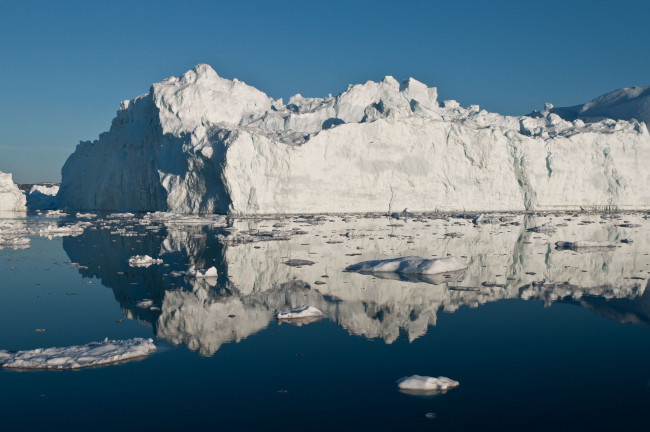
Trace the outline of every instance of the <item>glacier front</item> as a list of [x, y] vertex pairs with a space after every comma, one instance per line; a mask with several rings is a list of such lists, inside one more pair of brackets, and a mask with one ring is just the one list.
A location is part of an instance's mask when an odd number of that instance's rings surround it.
[[[516, 211], [537, 210], [650, 209], [650, 173], [644, 168], [650, 161], [650, 137], [645, 123], [634, 119], [564, 120], [551, 106], [527, 116], [504, 116], [488, 112], [475, 105], [464, 108], [454, 101], [438, 102], [437, 91], [411, 78], [400, 83], [390, 76], [379, 82], [352, 85], [336, 97], [308, 98], [296, 94], [285, 104], [242, 82], [220, 78], [210, 66], [202, 64], [182, 75], [153, 84], [149, 93], [122, 103], [110, 129], [93, 142], [81, 142], [62, 168], [62, 184], [57, 198], [59, 207], [77, 210], [144, 211], [169, 211], [181, 213], [227, 213], [239, 215], [342, 212], [447, 211]], [[626, 92], [627, 104], [635, 96], [644, 97], [643, 92]]]

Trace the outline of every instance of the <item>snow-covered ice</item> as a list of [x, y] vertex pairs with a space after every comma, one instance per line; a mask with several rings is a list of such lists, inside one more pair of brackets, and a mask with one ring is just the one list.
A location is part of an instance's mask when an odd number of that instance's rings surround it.
[[287, 311], [281, 311], [277, 313], [276, 317], [278, 320], [291, 319], [297, 319], [306, 318], [319, 317], [323, 316], [323, 312], [313, 306], [307, 305], [300, 306], [301, 307]]
[[[353, 85], [337, 96], [313, 99], [295, 95], [285, 104], [242, 82], [219, 77], [210, 66], [201, 64], [179, 77], [153, 84], [149, 93], [122, 103], [109, 131], [93, 142], [81, 142], [62, 168], [62, 185], [57, 199], [59, 207], [116, 211], [171, 211], [181, 213], [267, 214], [352, 212], [447, 211], [519, 211], [573, 209], [650, 209], [650, 171], [643, 169], [650, 161], [650, 135], [643, 120], [648, 114], [646, 89], [627, 89], [585, 105], [584, 113], [608, 114], [619, 118], [596, 121], [566, 120], [549, 109], [526, 116], [505, 116], [480, 109], [475, 105], [464, 108], [454, 101], [437, 102], [437, 90], [411, 78], [400, 83], [391, 76], [379, 81]], [[627, 114], [602, 108], [620, 106], [620, 100], [632, 107]]]
[[26, 197], [20, 190], [17, 185], [13, 182], [11, 173], [5, 173], [0, 171], [0, 211], [15, 212], [22, 212], [26, 211]]
[[160, 259], [156, 259], [151, 257], [147, 255], [135, 255], [129, 259], [129, 265], [133, 267], [148, 267], [155, 264], [162, 264], [164, 260]]
[[398, 386], [401, 390], [430, 391], [444, 391], [459, 386], [459, 382], [446, 377], [441, 376], [437, 378], [433, 377], [416, 375], [404, 377], [397, 380]]
[[55, 348], [41, 348], [32, 350], [11, 352], [13, 351], [0, 350], [0, 363], [4, 368], [23, 369], [75, 369], [87, 367], [98, 366], [141, 358], [150, 354], [156, 350], [152, 339], [135, 338], [127, 340], [105, 340], [101, 342], [95, 342], [84, 345]]
[[404, 273], [407, 274], [425, 274], [451, 273], [468, 268], [467, 265], [461, 258], [453, 257], [426, 259], [415, 256], [408, 256], [399, 258], [380, 260], [374, 260], [361, 262], [347, 267], [345, 271], [373, 273], [374, 272]]
[[437, 378], [433, 377], [416, 375], [404, 377], [397, 380], [398, 386], [400, 389], [407, 390], [445, 390], [459, 386], [459, 382], [446, 377], [441, 376]]

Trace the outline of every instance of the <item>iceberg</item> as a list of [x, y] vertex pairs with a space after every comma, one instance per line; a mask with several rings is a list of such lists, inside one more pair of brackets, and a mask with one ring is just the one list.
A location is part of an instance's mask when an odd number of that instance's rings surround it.
[[[624, 91], [621, 100], [638, 101], [640, 113], [595, 121], [567, 120], [550, 109], [524, 116], [505, 116], [485, 111], [474, 105], [464, 108], [454, 101], [437, 102], [437, 90], [411, 78], [400, 83], [392, 77], [350, 86], [339, 95], [313, 99], [295, 94], [286, 104], [240, 81], [221, 78], [209, 65], [201, 64], [179, 77], [172, 77], [153, 85], [148, 93], [123, 102], [108, 132], [101, 134], [98, 140], [81, 142], [65, 163], [56, 206], [73, 210], [152, 211], [245, 215], [389, 212], [466, 211], [480, 212], [499, 211], [650, 209], [650, 172], [644, 168], [650, 161], [650, 136], [643, 120], [649, 111], [640, 101], [646, 91]], [[610, 97], [586, 110], [609, 103]]]
[[26, 212], [26, 197], [20, 190], [17, 185], [13, 182], [11, 174], [2, 172], [0, 170], [0, 212], [4, 211], [11, 212]]
[[156, 259], [151, 257], [147, 255], [135, 255], [129, 259], [129, 266], [134, 267], [148, 267], [155, 264], [162, 264], [164, 260], [160, 259]]
[[85, 345], [54, 348], [42, 348], [24, 351], [13, 351], [0, 350], [0, 365], [5, 368], [29, 370], [30, 369], [48, 369], [52, 370], [77, 369], [86, 367], [101, 366], [113, 363], [128, 361], [144, 357], [157, 350], [152, 339], [135, 338], [127, 340], [105, 340], [101, 342], [93, 342]]
[[382, 260], [374, 260], [362, 262], [346, 267], [345, 271], [366, 273], [381, 272], [428, 275], [435, 274], [456, 272], [467, 268], [467, 264], [462, 259], [454, 257], [431, 259], [426, 259], [415, 256], [406, 257]]

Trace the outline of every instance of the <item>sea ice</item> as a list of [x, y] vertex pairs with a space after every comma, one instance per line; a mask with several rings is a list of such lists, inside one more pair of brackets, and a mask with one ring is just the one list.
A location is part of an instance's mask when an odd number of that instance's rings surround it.
[[150, 354], [156, 350], [152, 339], [135, 338], [127, 340], [105, 340], [101, 342], [93, 342], [85, 345], [54, 348], [41, 348], [32, 350], [11, 352], [13, 351], [0, 350], [0, 363], [4, 368], [23, 369], [75, 369], [94, 366], [99, 366], [141, 358]]
[[344, 271], [350, 271], [366, 273], [379, 272], [386, 272], [412, 274], [426, 274], [451, 273], [468, 268], [466, 264], [462, 259], [454, 257], [427, 259], [415, 256], [408, 256], [408, 257], [380, 260], [364, 261], [347, 267]]
[[437, 378], [433, 377], [416, 375], [404, 377], [397, 380], [398, 386], [401, 390], [432, 391], [443, 391], [460, 386], [459, 382], [446, 377], [441, 376]]
[[139, 256], [141, 255], [137, 255], [129, 258], [129, 265], [133, 267], [148, 267], [154, 264], [162, 264], [164, 260], [160, 259], [155, 259], [147, 255]]
[[17, 185], [13, 182], [11, 174], [2, 172], [0, 170], [0, 212], [4, 211], [13, 212], [22, 212], [26, 211], [26, 197], [20, 190]]
[[289, 319], [297, 319], [304, 318], [319, 317], [324, 315], [320, 310], [315, 307], [307, 305], [303, 305], [302, 307], [294, 309], [287, 311], [282, 311], [277, 313], [276, 317], [278, 320]]
[[27, 207], [31, 210], [54, 209], [56, 206], [56, 196], [59, 189], [59, 185], [40, 185], [33, 185], [26, 197], [27, 201]]

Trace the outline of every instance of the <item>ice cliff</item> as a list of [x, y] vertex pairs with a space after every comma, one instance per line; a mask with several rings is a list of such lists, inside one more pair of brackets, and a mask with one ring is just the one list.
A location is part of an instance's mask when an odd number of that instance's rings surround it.
[[[650, 173], [643, 168], [650, 162], [650, 136], [644, 122], [650, 110], [618, 109], [620, 120], [583, 121], [576, 113], [574, 120], [565, 120], [549, 106], [528, 116], [512, 117], [487, 112], [474, 105], [464, 108], [454, 101], [437, 102], [437, 91], [411, 78], [401, 83], [388, 76], [382, 81], [350, 86], [336, 97], [308, 98], [296, 94], [285, 104], [242, 82], [221, 78], [207, 65], [199, 65], [178, 78], [172, 77], [153, 85], [149, 93], [122, 103], [110, 129], [93, 142], [81, 142], [63, 167], [58, 206], [81, 210], [165, 210], [183, 213], [227, 213], [240, 214], [350, 212], [423, 211], [512, 211], [565, 209], [650, 209]], [[620, 94], [584, 106], [577, 111], [600, 116], [613, 106], [644, 106], [647, 91], [625, 89]]]
[[0, 211], [22, 212], [26, 211], [26, 197], [19, 189], [17, 185], [13, 182], [11, 174], [2, 172], [0, 170]]

